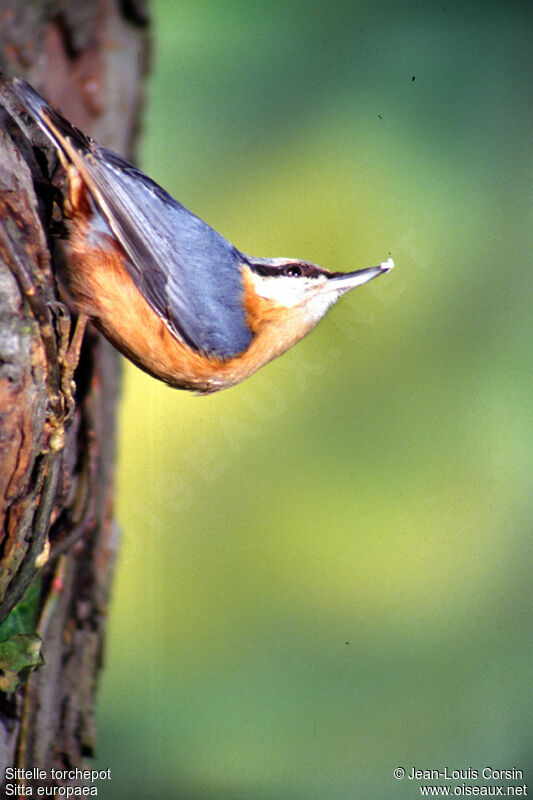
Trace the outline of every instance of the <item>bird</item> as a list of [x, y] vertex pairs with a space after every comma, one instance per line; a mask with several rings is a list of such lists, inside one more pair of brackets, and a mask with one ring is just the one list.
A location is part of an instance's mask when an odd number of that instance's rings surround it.
[[152, 376], [176, 388], [209, 394], [234, 386], [283, 353], [309, 333], [342, 295], [393, 268], [391, 257], [377, 266], [346, 272], [332, 272], [309, 261], [291, 258], [256, 258], [243, 253], [125, 158], [101, 145], [74, 126], [22, 78], [12, 80], [12, 90], [24, 109], [56, 150], [67, 177], [67, 191], [62, 210], [68, 226], [66, 284], [79, 316], [81, 335], [88, 320], [126, 357]]

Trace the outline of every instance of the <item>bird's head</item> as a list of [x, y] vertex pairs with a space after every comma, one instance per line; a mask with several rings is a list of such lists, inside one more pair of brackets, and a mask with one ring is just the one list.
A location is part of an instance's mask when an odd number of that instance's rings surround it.
[[262, 316], [279, 321], [285, 318], [302, 327], [302, 336], [311, 330], [322, 318], [328, 310], [342, 295], [355, 288], [392, 269], [394, 263], [391, 258], [377, 266], [345, 273], [329, 271], [309, 262], [291, 259], [256, 259], [248, 258], [247, 263], [249, 270], [245, 282], [248, 307], [256, 310], [257, 327], [261, 327]]

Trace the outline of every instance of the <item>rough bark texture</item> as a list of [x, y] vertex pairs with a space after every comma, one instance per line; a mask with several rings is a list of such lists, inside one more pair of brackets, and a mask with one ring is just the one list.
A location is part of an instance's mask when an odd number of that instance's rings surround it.
[[[0, 109], [0, 623], [38, 578], [35, 631], [40, 635], [45, 662], [16, 692], [0, 693], [0, 781], [8, 768], [73, 768], [93, 753], [95, 737], [93, 711], [117, 536], [112, 514], [116, 403], [119, 389], [119, 356], [94, 331], [87, 333], [75, 378], [77, 388], [72, 413], [65, 359], [71, 315], [56, 286], [63, 250], [49, 238], [53, 216], [58, 216], [49, 179], [58, 163], [54, 153], [26, 117], [20, 122], [20, 110], [5, 88], [1, 93], [8, 110]], [[146, 14], [142, 2], [110, 0], [75, 0], [31, 2], [27, 0], [0, 0], [0, 64], [5, 76], [23, 76], [80, 128], [111, 148], [130, 156], [135, 137], [147, 51]]]

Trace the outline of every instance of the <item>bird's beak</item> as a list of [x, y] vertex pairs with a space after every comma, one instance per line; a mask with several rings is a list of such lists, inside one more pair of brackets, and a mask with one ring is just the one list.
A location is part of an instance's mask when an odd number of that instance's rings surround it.
[[347, 273], [337, 273], [332, 276], [328, 283], [335, 292], [342, 294], [352, 289], [365, 283], [382, 274], [390, 271], [395, 266], [391, 257], [385, 262], [381, 263], [379, 266], [367, 268]]

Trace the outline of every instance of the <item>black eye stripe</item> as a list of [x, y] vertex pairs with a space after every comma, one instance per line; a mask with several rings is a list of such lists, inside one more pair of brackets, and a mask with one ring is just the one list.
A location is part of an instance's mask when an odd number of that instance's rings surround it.
[[258, 274], [264, 277], [277, 277], [282, 276], [297, 277], [304, 276], [302, 277], [316, 278], [327, 273], [314, 265], [303, 262], [278, 265], [272, 265], [249, 261], [250, 267]]

